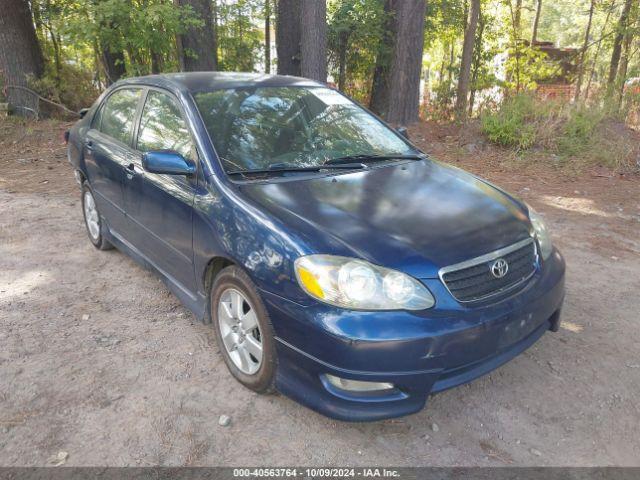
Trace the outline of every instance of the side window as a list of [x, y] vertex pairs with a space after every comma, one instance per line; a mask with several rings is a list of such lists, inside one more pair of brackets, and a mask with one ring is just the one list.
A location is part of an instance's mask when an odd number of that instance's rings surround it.
[[176, 102], [171, 96], [154, 90], [149, 90], [140, 121], [137, 148], [143, 152], [168, 150], [178, 152], [186, 158], [196, 159], [195, 148], [187, 125]]
[[102, 113], [104, 109], [104, 103], [98, 107], [96, 112], [93, 117], [91, 123], [91, 128], [100, 130]]
[[141, 89], [123, 89], [115, 92], [108, 98], [100, 111], [100, 130], [107, 135], [126, 144], [130, 143], [131, 138], [133, 131], [133, 123], [137, 107], [142, 91]]

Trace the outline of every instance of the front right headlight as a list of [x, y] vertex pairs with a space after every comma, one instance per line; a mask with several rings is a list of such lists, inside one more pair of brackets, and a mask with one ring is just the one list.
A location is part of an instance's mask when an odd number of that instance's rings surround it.
[[529, 206], [529, 216], [534, 232], [533, 232], [539, 244], [542, 257], [545, 261], [551, 254], [553, 249], [553, 245], [551, 241], [547, 227], [541, 216]]
[[339, 307], [361, 310], [422, 310], [432, 307], [435, 302], [433, 296], [421, 282], [404, 273], [375, 265], [360, 259], [328, 255], [310, 255], [298, 258], [295, 262], [295, 272], [299, 284], [304, 291], [315, 299]]

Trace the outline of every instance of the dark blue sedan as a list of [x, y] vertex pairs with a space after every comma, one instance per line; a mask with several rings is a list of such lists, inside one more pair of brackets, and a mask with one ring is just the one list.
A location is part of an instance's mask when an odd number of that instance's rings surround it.
[[221, 354], [232, 376], [257, 393], [277, 390], [326, 415], [350, 421], [376, 420], [409, 414], [422, 409], [429, 395], [468, 382], [507, 362], [538, 340], [548, 330], [557, 331], [564, 294], [564, 260], [551, 242], [542, 219], [526, 204], [480, 178], [429, 158], [404, 137], [341, 93], [313, 81], [292, 77], [229, 73], [193, 73], [142, 77], [119, 82], [107, 90], [68, 133], [68, 155], [82, 189], [82, 206], [89, 239], [99, 250], [115, 246], [158, 273], [168, 286], [200, 320], [213, 324]]

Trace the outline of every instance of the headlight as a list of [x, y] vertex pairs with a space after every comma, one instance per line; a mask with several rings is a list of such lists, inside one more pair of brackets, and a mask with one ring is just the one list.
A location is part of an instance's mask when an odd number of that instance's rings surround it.
[[310, 255], [298, 258], [295, 262], [295, 271], [298, 282], [303, 290], [312, 297], [329, 304], [344, 308], [366, 310], [420, 310], [432, 307], [435, 302], [429, 291], [417, 280], [403, 273], [377, 266], [362, 260], [344, 257], [327, 255]]
[[534, 232], [536, 238], [537, 238], [540, 248], [542, 257], [546, 260], [551, 254], [553, 247], [547, 228], [542, 218], [529, 206], [529, 216]]

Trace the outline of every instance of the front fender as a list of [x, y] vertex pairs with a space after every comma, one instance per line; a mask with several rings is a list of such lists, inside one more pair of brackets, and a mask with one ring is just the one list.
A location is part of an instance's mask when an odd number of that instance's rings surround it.
[[310, 299], [298, 286], [293, 266], [295, 259], [310, 252], [305, 242], [292, 233], [277, 219], [272, 217], [244, 201], [237, 195], [235, 186], [223, 184], [210, 176], [206, 188], [196, 196], [194, 204], [193, 244], [195, 269], [198, 293], [206, 295], [205, 277], [207, 268], [211, 259], [218, 257], [224, 258], [244, 268], [260, 289], [305, 304], [309, 303]]

